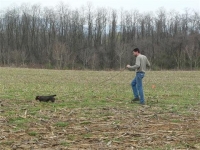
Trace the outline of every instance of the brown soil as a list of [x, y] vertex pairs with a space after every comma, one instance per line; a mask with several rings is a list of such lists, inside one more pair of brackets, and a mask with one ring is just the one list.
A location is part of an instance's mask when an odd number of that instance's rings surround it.
[[[127, 110], [124, 108], [103, 108], [93, 109], [89, 108], [71, 109], [60, 109], [50, 111], [48, 110], [40, 110], [41, 116], [46, 116], [48, 119], [41, 118], [37, 116], [30, 115], [28, 110], [24, 110], [24, 114], [19, 117], [31, 119], [38, 121], [29, 122], [24, 129], [16, 130], [16, 126], [14, 124], [10, 124], [7, 117], [0, 115], [0, 149], [10, 150], [9, 149], [15, 150], [28, 149], [62, 150], [88, 149], [121, 149], [125, 150], [138, 149], [151, 149], [162, 148], [162, 147], [170, 149], [174, 148], [179, 149], [200, 149], [200, 111], [197, 109], [191, 109], [188, 114], [181, 114], [168, 111], [167, 113], [156, 107], [152, 107], [145, 105], [147, 106], [139, 106], [134, 110]], [[64, 125], [57, 125], [58, 122], [64, 123]]]

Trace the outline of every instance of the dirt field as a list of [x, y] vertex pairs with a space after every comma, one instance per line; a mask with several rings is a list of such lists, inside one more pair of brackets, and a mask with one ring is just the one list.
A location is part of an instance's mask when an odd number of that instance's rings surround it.
[[[1, 133], [0, 140], [1, 144], [0, 149], [11, 149], [15, 150], [26, 149], [70, 149], [68, 150], [77, 149], [134, 149], [158, 149], [164, 147], [167, 149], [177, 148], [175, 149], [200, 149], [200, 114], [199, 110], [200, 104], [197, 107], [190, 110], [190, 115], [181, 115], [172, 111], [170, 113], [170, 107], [168, 113], [162, 111], [159, 107], [153, 106], [141, 106], [133, 110], [127, 110], [124, 108], [112, 108], [108, 107], [97, 109], [86, 108], [45, 110], [40, 110], [41, 116], [46, 116], [47, 119], [43, 119], [30, 114], [28, 110], [24, 110], [18, 121], [28, 119], [38, 120], [35, 122], [31, 122], [26, 129], [16, 130], [15, 124], [10, 124], [8, 118], [0, 116]], [[17, 106], [1, 101], [1, 107], [9, 107], [17, 109]], [[35, 106], [31, 102], [29, 105]]]

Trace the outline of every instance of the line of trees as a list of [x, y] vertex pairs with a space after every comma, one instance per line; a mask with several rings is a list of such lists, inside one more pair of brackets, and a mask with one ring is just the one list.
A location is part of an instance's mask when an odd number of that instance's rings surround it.
[[140, 48], [142, 53], [148, 57], [152, 64], [152, 69], [198, 69], [200, 65], [200, 13], [187, 9], [182, 13], [174, 11], [166, 12], [165, 9], [161, 8], [154, 12], [142, 13], [136, 10], [129, 11], [121, 10], [116, 10], [101, 8], [95, 9], [89, 4], [86, 6], [74, 10], [61, 2], [56, 8], [42, 8], [38, 5], [22, 5], [17, 8], [12, 8], [0, 11], [0, 66], [7, 66], [13, 65], [17, 66], [40, 67], [63, 69], [92, 69], [96, 70], [107, 69], [120, 69], [125, 67], [127, 63], [134, 63], [131, 51], [136, 47]]

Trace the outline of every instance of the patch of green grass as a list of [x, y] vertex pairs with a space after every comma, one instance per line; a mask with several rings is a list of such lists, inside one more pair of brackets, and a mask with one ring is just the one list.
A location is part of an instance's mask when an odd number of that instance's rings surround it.
[[57, 122], [55, 125], [55, 126], [60, 127], [66, 127], [70, 124], [69, 123], [65, 122]]
[[82, 125], [87, 125], [92, 123], [89, 121], [85, 121], [80, 123]]
[[183, 121], [177, 119], [173, 119], [173, 120], [170, 121], [174, 123], [179, 123]]
[[21, 117], [17, 117], [15, 118], [11, 118], [9, 119], [9, 123], [10, 123], [19, 127], [24, 127], [25, 125], [28, 121], [29, 120]]
[[33, 132], [28, 132], [28, 135], [33, 136], [37, 136], [38, 134], [39, 133], [35, 132], [31, 131]]
[[[128, 103], [132, 97], [132, 93], [130, 85], [131, 81], [135, 73], [126, 71], [120, 73], [119, 75], [112, 79], [112, 76], [116, 75], [119, 72], [109, 72], [101, 71], [97, 72], [93, 71], [74, 71], [52, 70], [46, 70], [10, 68], [0, 68], [2, 77], [0, 80], [0, 84], [4, 85], [4, 88], [0, 91], [1, 99], [8, 99], [20, 104], [22, 100], [31, 100], [39, 107], [51, 107], [62, 108], [66, 107], [70, 108], [85, 107], [99, 107], [110, 106], [131, 107], [125, 104]], [[144, 81], [144, 90], [146, 98], [150, 96], [149, 102], [156, 100], [161, 105], [165, 106], [170, 104], [179, 105], [196, 104], [198, 95], [199, 94], [197, 82], [198, 78], [191, 78], [191, 74], [196, 74], [196, 77], [200, 72], [183, 72], [167, 71], [165, 72], [147, 72]], [[51, 94], [57, 94], [56, 99], [60, 99], [59, 103], [40, 103], [34, 100], [36, 95], [48, 95]], [[110, 77], [111, 79], [101, 85], [99, 83]], [[179, 77], [175, 80], [172, 80], [174, 76]], [[151, 89], [152, 85], [155, 85], [155, 89]]]
[[87, 134], [83, 134], [82, 137], [84, 138], [88, 138], [92, 137], [92, 134], [90, 133], [85, 133]]
[[69, 143], [68, 143], [64, 141], [60, 142], [60, 145], [65, 146], [69, 146]]
[[35, 111], [33, 111], [28, 113], [31, 115], [35, 115], [39, 112]]

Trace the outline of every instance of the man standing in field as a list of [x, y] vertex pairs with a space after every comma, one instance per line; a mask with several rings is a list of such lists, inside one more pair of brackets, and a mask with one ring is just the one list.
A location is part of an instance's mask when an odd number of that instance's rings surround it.
[[145, 55], [140, 54], [140, 50], [137, 48], [135, 48], [132, 52], [133, 54], [136, 58], [136, 62], [134, 66], [127, 65], [127, 68], [131, 70], [136, 70], [136, 75], [134, 79], [132, 80], [131, 84], [134, 96], [134, 100], [133, 98], [132, 102], [135, 101], [140, 101], [140, 104], [144, 105], [145, 103], [144, 95], [143, 90], [142, 79], [144, 78], [146, 69], [146, 66], [149, 66], [150, 68], [150, 63]]

